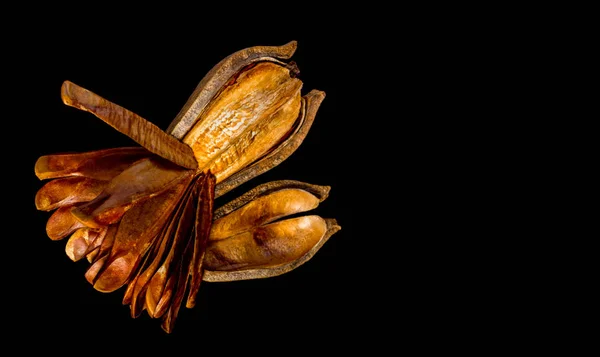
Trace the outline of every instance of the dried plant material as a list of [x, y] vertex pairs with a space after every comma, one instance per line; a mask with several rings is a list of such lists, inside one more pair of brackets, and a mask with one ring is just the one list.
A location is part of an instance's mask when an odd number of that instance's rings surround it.
[[297, 41], [292, 41], [282, 46], [257, 46], [241, 50], [225, 58], [212, 68], [200, 82], [190, 97], [176, 117], [170, 125], [166, 132], [181, 140], [196, 122], [199, 116], [210, 102], [225, 85], [238, 73], [245, 67], [253, 63], [258, 62], [271, 61], [281, 63], [277, 60], [287, 60], [291, 58], [297, 47]]
[[106, 232], [102, 237], [102, 239], [97, 250], [97, 253], [91, 252], [92, 254], [88, 255], [90, 263], [95, 263], [98, 257], [105, 257], [112, 248], [117, 231], [118, 225], [111, 225], [105, 228]]
[[131, 309], [131, 314], [134, 318], [138, 317], [146, 305], [145, 298], [148, 282], [153, 276], [161, 262], [170, 244], [171, 235], [169, 233], [175, 223], [175, 219], [171, 219], [169, 224], [164, 225], [162, 230], [157, 237], [157, 240], [154, 244], [151, 252], [146, 255], [143, 265], [138, 270], [137, 275], [129, 281], [123, 300], [123, 305], [130, 305]]
[[254, 128], [246, 131], [236, 142], [232, 142], [230, 146], [219, 156], [219, 158], [210, 164], [210, 170], [216, 173], [217, 178], [217, 182], [221, 182], [235, 173], [251, 164], [269, 152], [274, 146], [282, 141], [291, 131], [297, 119], [301, 104], [301, 100], [300, 96], [296, 96], [286, 103], [268, 118], [256, 124]]
[[90, 261], [91, 265], [85, 273], [85, 277], [88, 282], [93, 285], [95, 281], [98, 274], [104, 265], [112, 248], [116, 234], [118, 229], [118, 225], [113, 225], [106, 227], [106, 232], [103, 238], [99, 248], [95, 251], [99, 252], [91, 255], [95, 256]]
[[188, 181], [179, 183], [164, 193], [153, 198], [144, 201], [127, 212], [120, 223], [108, 260], [96, 278], [94, 288], [103, 292], [110, 292], [116, 290], [126, 283], [131, 273], [139, 262], [142, 256], [149, 247], [175, 207], [177, 202], [187, 186]]
[[255, 177], [277, 166], [291, 155], [300, 145], [306, 136], [313, 122], [319, 107], [325, 96], [325, 92], [313, 90], [302, 98], [302, 107], [297, 121], [295, 125], [296, 128], [294, 132], [285, 138], [275, 147], [270, 149], [267, 155], [243, 169], [232, 175], [219, 184], [216, 189], [215, 197], [219, 197], [224, 194]]
[[[150, 265], [144, 269], [143, 273], [135, 283], [135, 289], [133, 295], [133, 304], [138, 304], [137, 300], [144, 300], [144, 304], [150, 316], [156, 318], [156, 308], [163, 294], [165, 287], [165, 281], [167, 281], [169, 272], [165, 265], [168, 259], [172, 259], [174, 252], [182, 243], [181, 241], [175, 242], [176, 237], [180, 238], [184, 235], [176, 235], [176, 233], [182, 223], [182, 216], [186, 207], [188, 206], [188, 201], [193, 200], [196, 190], [197, 181], [192, 185], [188, 186], [188, 188], [170, 219], [169, 223], [163, 227], [163, 231], [160, 235], [161, 243], [156, 252]], [[162, 270], [158, 271], [159, 267]]]
[[88, 227], [96, 228], [114, 223], [120, 219], [127, 210], [137, 203], [150, 198], [173, 186], [177, 182], [183, 180], [191, 175], [190, 171], [182, 169], [166, 161], [156, 157], [152, 157], [138, 161], [111, 180], [102, 194], [92, 201], [73, 210], [72, 214]]
[[[291, 77], [288, 69], [266, 61], [244, 71], [211, 102], [206, 110], [200, 117], [196, 125], [190, 129], [182, 141], [191, 146], [200, 169], [209, 168], [217, 177], [218, 182], [253, 161], [281, 139], [284, 134], [288, 132], [298, 116], [300, 105], [300, 97], [301, 81]], [[270, 125], [269, 131], [260, 129]], [[248, 146], [253, 146], [253, 150], [248, 150]], [[255, 141], [257, 135], [261, 136]]]
[[[148, 292], [148, 284], [153, 277], [172, 247], [172, 242], [175, 230], [177, 226], [180, 215], [184, 205], [180, 204], [168, 224], [164, 225], [162, 232], [158, 235], [158, 240], [155, 244], [152, 253], [147, 256], [144, 264], [138, 272], [138, 275], [129, 284], [122, 304], [131, 304], [132, 316], [139, 317], [138, 310], [141, 306], [145, 306], [150, 316], [154, 318], [154, 310], [162, 292], [162, 286], [154, 286], [154, 291]], [[182, 200], [187, 201], [191, 189], [184, 195]], [[147, 302], [146, 299], [156, 296], [155, 300]]]
[[99, 233], [88, 228], [80, 228], [73, 233], [68, 240], [65, 249], [67, 255], [72, 261], [77, 261], [83, 258], [87, 253], [90, 247], [93, 242], [98, 237]]
[[188, 241], [182, 257], [179, 261], [172, 278], [175, 284], [173, 288], [169, 289], [172, 297], [168, 300], [168, 305], [163, 305], [159, 302], [157, 309], [159, 314], [162, 316], [165, 312], [160, 311], [162, 306], [168, 306], [168, 310], [165, 310], [166, 314], [163, 319], [161, 326], [166, 333], [171, 333], [187, 288], [189, 279], [188, 278], [188, 265], [189, 267], [192, 256], [194, 243], [192, 241]]
[[229, 281], [266, 278], [289, 272], [309, 260], [331, 236], [340, 229], [335, 220], [322, 218], [315, 215], [304, 216], [286, 219], [285, 217], [314, 209], [319, 203], [326, 199], [329, 193], [329, 187], [313, 185], [291, 180], [269, 182], [257, 187], [215, 211], [215, 219], [205, 258], [204, 281]]
[[[243, 194], [234, 200], [222, 206], [215, 210], [213, 218], [217, 220], [235, 211], [253, 201], [258, 199], [263, 196], [286, 189], [296, 189], [305, 191], [316, 197], [321, 202], [325, 200], [329, 195], [330, 187], [326, 186], [314, 185], [299, 181], [291, 180], [279, 180], [277, 181], [273, 181], [262, 184]], [[292, 203], [292, 205], [296, 205], [298, 203]]]
[[49, 238], [53, 240], [59, 240], [69, 235], [79, 228], [83, 228], [84, 226], [81, 222], [77, 221], [71, 213], [72, 206], [66, 206], [57, 210], [52, 214], [47, 223], [46, 227], [46, 231]]
[[178, 280], [178, 275], [179, 271], [177, 269], [180, 265], [174, 265], [175, 270], [171, 272], [161, 292], [160, 297], [157, 302], [152, 315], [155, 318], [164, 318], [165, 314], [168, 310], [172, 300], [176, 281]]
[[49, 211], [54, 209], [81, 202], [86, 202], [94, 199], [102, 192], [108, 183], [107, 181], [98, 180], [84, 177], [71, 177], [53, 180], [49, 182], [40, 189], [36, 195], [35, 200], [37, 210]]
[[211, 229], [210, 240], [213, 241], [227, 238], [249, 230], [256, 226], [268, 223], [285, 216], [297, 213], [308, 211], [317, 207], [319, 203], [319, 199], [307, 191], [291, 188], [293, 189], [283, 189], [268, 195], [262, 196], [250, 202], [241, 208], [225, 217], [215, 220]]
[[206, 269], [217, 271], [224, 270], [228, 271], [259, 267], [276, 266], [297, 259], [309, 251], [324, 235], [327, 230], [325, 220], [317, 216], [305, 216], [260, 226], [253, 229], [219, 241], [211, 242], [205, 261]]
[[296, 42], [279, 47], [259, 46], [238, 51], [217, 64], [202, 80], [166, 132], [139, 116], [69, 81], [63, 83], [61, 94], [64, 103], [95, 115], [142, 146], [42, 156], [35, 163], [35, 173], [41, 180], [52, 179], [39, 190], [35, 198], [38, 210], [56, 210], [47, 223], [47, 234], [51, 239], [58, 240], [70, 235], [65, 247], [66, 254], [74, 261], [86, 260], [91, 263], [84, 277], [98, 291], [112, 292], [126, 285], [122, 303], [130, 306], [131, 316], [135, 318], [145, 311], [153, 318], [161, 319], [161, 326], [168, 333], [172, 332], [183, 301], [188, 308], [194, 307], [202, 281], [216, 282], [263, 278], [278, 275], [294, 269], [310, 259], [329, 237], [340, 229], [335, 220], [302, 214], [314, 209], [328, 196], [329, 188], [288, 180], [265, 183], [215, 210], [215, 199], [247, 181], [275, 167], [295, 151], [307, 135], [324, 96], [323, 92], [314, 90], [302, 97], [297, 65], [286, 62], [296, 50]]
[[[180, 208], [176, 214], [175, 226], [173, 232], [173, 241], [171, 244], [171, 248], [161, 265], [154, 274], [149, 283], [148, 291], [152, 294], [149, 301], [147, 300], [147, 304], [152, 311], [155, 308], [162, 311], [162, 306], [166, 303], [160, 304], [164, 291], [166, 285], [169, 279], [174, 276], [178, 268], [179, 259], [183, 256], [184, 250], [192, 239], [192, 234], [196, 217], [196, 210], [198, 206], [198, 189], [193, 189], [185, 200], [185, 202]], [[202, 185], [206, 183], [205, 175], [197, 180]], [[175, 283], [174, 279], [171, 284]]]
[[87, 259], [89, 263], [93, 262], [95, 257], [100, 253], [100, 249], [104, 241], [109, 230], [108, 226], [99, 230], [96, 235], [87, 236], [92, 240], [88, 242], [88, 247], [85, 253]]
[[85, 277], [88, 282], [93, 285], [100, 270], [102, 268], [108, 257], [108, 255], [106, 254], [102, 256], [91, 265], [87, 270], [85, 274]]
[[137, 147], [125, 147], [119, 148], [94, 151], [85, 153], [75, 153], [48, 155], [40, 157], [35, 164], [35, 173], [39, 179], [49, 179], [68, 176], [80, 176], [100, 180], [110, 180], [137, 161], [143, 158], [148, 157], [153, 154], [143, 148]]
[[187, 309], [195, 306], [196, 297], [202, 280], [203, 270], [203, 263], [207, 244], [210, 235], [212, 222], [213, 212], [214, 192], [216, 181], [216, 177], [211, 174], [205, 176], [205, 182], [199, 186], [199, 200], [195, 220], [192, 264], [190, 267], [190, 289], [186, 305]]
[[258, 279], [273, 277], [284, 274], [297, 268], [311, 259], [322, 246], [327, 242], [330, 237], [341, 229], [336, 220], [332, 219], [325, 219], [326, 227], [325, 233], [317, 243], [306, 253], [295, 260], [291, 260], [286, 263], [279, 265], [270, 266], [262, 268], [252, 268], [229, 271], [223, 271], [211, 270], [207, 266], [202, 280], [210, 282], [223, 282]]
[[144, 148], [176, 164], [192, 170], [198, 167], [189, 147], [163, 132], [160, 128], [142, 118], [138, 115], [103, 98], [90, 91], [79, 86], [69, 81], [65, 81], [61, 89], [61, 96], [65, 104], [91, 113], [140, 144]]

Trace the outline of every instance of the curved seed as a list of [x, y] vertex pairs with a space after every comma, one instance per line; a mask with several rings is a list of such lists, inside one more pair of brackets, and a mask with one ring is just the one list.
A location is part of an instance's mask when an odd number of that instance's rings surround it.
[[77, 229], [85, 227], [85, 225], [77, 220], [75, 218], [71, 213], [72, 206], [66, 206], [60, 208], [53, 213], [49, 219], [46, 226], [46, 231], [49, 238], [53, 240], [59, 240], [73, 233]]
[[[178, 264], [172, 273], [171, 272], [161, 292], [160, 299], [157, 301], [156, 306], [152, 314], [153, 318], [158, 318], [162, 317], [169, 309], [170, 304], [173, 297], [174, 293], [175, 286], [178, 279]], [[148, 292], [150, 292], [153, 286], [149, 286]]]
[[326, 186], [314, 185], [299, 181], [291, 180], [279, 180], [275, 181], [271, 181], [260, 185], [254, 188], [235, 199], [215, 210], [213, 217], [216, 220], [221, 218], [262, 196], [284, 189], [299, 189], [310, 193], [318, 198], [319, 202], [323, 202], [329, 195], [330, 187]]
[[44, 185], [37, 193], [35, 199], [36, 208], [39, 210], [47, 211], [76, 203], [91, 201], [98, 196], [107, 185], [108, 181], [99, 180], [83, 177], [67, 177], [53, 180]]
[[153, 154], [141, 147], [124, 147], [118, 148], [79, 153], [58, 154], [42, 156], [36, 161], [35, 168], [35, 174], [40, 180], [68, 176], [80, 176], [102, 180], [110, 180], [136, 161], [145, 157], [149, 157]]
[[228, 215], [214, 221], [211, 231], [210, 238], [211, 241], [225, 239], [253, 228], [273, 221], [282, 217], [311, 210], [317, 207], [319, 203], [319, 199], [309, 192], [299, 189], [282, 189], [262, 196], [250, 202]]
[[118, 227], [117, 225], [112, 225], [107, 227], [107, 231], [105, 237], [104, 237], [97, 254], [95, 256], [91, 262], [93, 264], [86, 270], [85, 277], [88, 282], [93, 285], [99, 273], [107, 260], [115, 238]]
[[146, 307], [145, 298], [147, 287], [147, 283], [154, 273], [164, 252], [167, 240], [164, 233], [168, 225], [167, 223], [153, 245], [152, 251], [147, 254], [144, 259], [144, 262], [137, 271], [136, 276], [129, 281], [122, 303], [125, 305], [130, 305], [131, 314], [133, 318], [137, 318]]
[[249, 64], [260, 61], [267, 61], [275, 59], [281, 59], [285, 60], [291, 58], [297, 47], [297, 41], [292, 41], [282, 46], [257, 46], [244, 49], [234, 53], [225, 58], [212, 68], [200, 82], [172, 123], [169, 126], [166, 132], [181, 140], [195, 124], [197, 120], [208, 104], [233, 76], [239, 72]]
[[97, 279], [98, 274], [101, 270], [107, 260], [109, 254], [105, 254], [101, 256], [86, 270], [85, 277], [88, 282], [93, 285], [95, 280]]
[[309, 251], [324, 235], [327, 230], [327, 223], [319, 216], [312, 215], [289, 219], [254, 228], [254, 229], [226, 239], [211, 242], [205, 257], [205, 262], [207, 270], [228, 271], [260, 267], [270, 267], [280, 265], [297, 259]]
[[[178, 225], [182, 218], [182, 214], [189, 200], [193, 200], [193, 194], [195, 184], [190, 184], [183, 195], [168, 221], [163, 228], [151, 254], [147, 257], [147, 261], [139, 272], [136, 280], [131, 282], [128, 291], [131, 289], [131, 302], [132, 314], [138, 311], [140, 306], [145, 306], [150, 316], [154, 318], [155, 309], [162, 293], [163, 286], [153, 286], [149, 288], [150, 281], [154, 276], [158, 268], [168, 255], [172, 247], [175, 234]], [[127, 303], [125, 299], [123, 304]]]
[[265, 278], [277, 276], [288, 272], [298, 267], [311, 259], [314, 255], [332, 235], [341, 229], [341, 228], [334, 219], [325, 219], [327, 230], [320, 240], [306, 253], [300, 257], [287, 263], [277, 266], [265, 268], [254, 268], [230, 271], [212, 271], [207, 265], [207, 270], [204, 271], [203, 280], [210, 282], [223, 282]]

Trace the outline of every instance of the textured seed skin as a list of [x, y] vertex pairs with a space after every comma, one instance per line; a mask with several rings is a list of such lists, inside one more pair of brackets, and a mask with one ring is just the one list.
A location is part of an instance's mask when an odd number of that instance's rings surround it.
[[256, 46], [243, 49], [232, 54], [223, 59], [210, 70], [200, 82], [194, 91], [184, 105], [176, 117], [167, 128], [166, 132], [181, 140], [189, 131], [191, 127], [195, 125], [197, 119], [207, 106], [212, 100], [232, 78], [244, 68], [254, 63], [268, 61], [279, 62], [279, 60], [289, 60], [293, 55], [297, 48], [297, 41], [291, 41], [282, 46]]
[[266, 153], [290, 131], [300, 112], [300, 92], [302, 85], [301, 81], [295, 78], [291, 78], [289, 69], [270, 62], [263, 62], [243, 71], [210, 103], [183, 140], [193, 151], [200, 170], [210, 169], [220, 182]]

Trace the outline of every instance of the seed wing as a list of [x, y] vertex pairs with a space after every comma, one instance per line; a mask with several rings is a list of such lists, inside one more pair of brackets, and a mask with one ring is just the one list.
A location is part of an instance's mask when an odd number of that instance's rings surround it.
[[65, 81], [61, 89], [61, 96], [65, 104], [89, 112], [93, 114], [111, 126], [132, 139], [151, 152], [156, 154], [176, 164], [192, 170], [198, 167], [191, 148], [138, 115], [124, 108], [101, 97], [96, 94], [69, 81]]

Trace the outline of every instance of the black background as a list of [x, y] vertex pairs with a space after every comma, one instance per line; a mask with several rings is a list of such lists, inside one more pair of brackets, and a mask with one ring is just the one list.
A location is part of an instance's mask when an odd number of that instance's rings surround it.
[[[380, 300], [363, 299], [376, 293], [376, 283], [363, 275], [374, 261], [364, 246], [364, 231], [358, 227], [365, 221], [369, 193], [364, 188], [367, 155], [378, 149], [365, 139], [364, 123], [376, 119], [363, 116], [365, 84], [371, 80], [359, 71], [352, 48], [368, 45], [368, 40], [350, 27], [308, 32], [297, 26], [286, 25], [281, 29], [216, 34], [200, 22], [180, 28], [155, 20], [124, 26], [120, 18], [105, 18], [102, 25], [81, 19], [73, 23], [66, 18], [34, 24], [35, 32], [20, 40], [12, 39], [9, 74], [15, 97], [10, 104], [14, 111], [9, 120], [8, 135], [19, 144], [3, 143], [15, 154], [6, 156], [12, 171], [10, 196], [14, 205], [7, 223], [15, 227], [7, 257], [5, 298], [12, 334], [47, 338], [63, 348], [106, 348], [102, 341], [122, 341], [125, 345], [155, 348], [182, 346], [198, 353], [213, 345], [230, 351], [257, 352], [270, 346], [312, 350], [317, 342], [336, 349], [343, 345], [355, 346], [372, 326], [370, 320]], [[159, 320], [152, 320], [145, 313], [137, 319], [130, 318], [129, 308], [121, 304], [124, 288], [109, 294], [96, 292], [84, 277], [88, 262], [72, 262], [64, 252], [65, 241], [52, 241], [45, 235], [45, 224], [51, 213], [36, 211], [34, 203], [35, 192], [44, 184], [34, 176], [34, 162], [41, 155], [70, 151], [84, 151], [134, 145], [133, 141], [90, 114], [64, 105], [59, 96], [63, 80], [69, 80], [140, 115], [165, 130], [205, 74], [224, 57], [238, 50], [255, 45], [281, 45], [291, 40], [298, 40], [298, 49], [292, 59], [299, 65], [304, 94], [313, 88], [325, 91], [327, 95], [307, 137], [297, 151], [279, 166], [234, 190], [219, 201], [224, 203], [263, 182], [290, 179], [331, 186], [330, 197], [314, 211], [322, 217], [335, 218], [342, 227], [310, 261], [290, 273], [275, 278], [227, 283], [203, 283], [195, 309], [181, 309], [173, 334], [168, 335], [161, 330]]]
[[[503, 208], [505, 181], [491, 183], [501, 171], [491, 146], [504, 150], [508, 144], [494, 142], [504, 106], [513, 100], [505, 95], [517, 85], [501, 86], [511, 79], [495, 60], [498, 50], [482, 24], [473, 24], [433, 6], [420, 13], [407, 10], [394, 11], [371, 4], [351, 8], [346, 4], [329, 14], [315, 3], [295, 3], [286, 10], [278, 5], [213, 3], [217, 9], [158, 6], [152, 16], [119, 8], [38, 8], [6, 13], [16, 24], [3, 23], [3, 108], [3, 135], [4, 226], [2, 303], [9, 339], [22, 350], [42, 346], [50, 352], [186, 351], [193, 354], [216, 353], [222, 355], [332, 353], [350, 352], [377, 355], [388, 344], [391, 351], [472, 346], [473, 341], [495, 336], [497, 322], [511, 319], [510, 307], [490, 265], [505, 269], [508, 262], [494, 260], [496, 248], [504, 244], [504, 228], [512, 217], [493, 213]], [[165, 130], [206, 72], [224, 57], [248, 46], [284, 44], [291, 40], [299, 41], [295, 56], [306, 93], [315, 87], [328, 93], [308, 135], [298, 150], [282, 164], [236, 189], [220, 201], [225, 202], [265, 181], [291, 179], [331, 186], [330, 197], [314, 211], [322, 217], [336, 218], [342, 227], [307, 264], [283, 276], [260, 280], [202, 284], [195, 309], [181, 309], [173, 334], [166, 335], [158, 322], [144, 315], [132, 320], [128, 307], [122, 305], [123, 289], [107, 295], [94, 290], [84, 278], [87, 262], [71, 262], [64, 252], [65, 241], [53, 242], [44, 233], [49, 213], [35, 210], [34, 195], [43, 184], [33, 174], [38, 156], [67, 151], [85, 151], [136, 144], [92, 115], [64, 105], [60, 99], [60, 85], [67, 79], [136, 113]], [[508, 327], [519, 329], [517, 318]]]
[[[555, 70], [578, 68], [558, 61], [557, 53], [578, 60], [577, 51], [565, 50], [557, 40], [575, 43], [581, 32], [570, 36], [559, 16], [540, 16], [540, 8], [528, 13], [514, 7], [484, 9], [424, 4], [421, 9], [379, 7], [376, 2], [338, 5], [327, 13], [322, 3], [254, 3], [202, 2], [193, 6], [145, 5], [132, 11], [97, 3], [88, 8], [23, 3], [27, 8], [4, 8], [2, 29], [2, 168], [3, 190], [2, 301], [5, 337], [22, 351], [40, 347], [49, 352], [102, 353], [159, 349], [197, 354], [244, 355], [256, 353], [281, 355], [348, 351], [371, 355], [387, 343], [386, 353], [416, 349], [514, 348], [511, 341], [528, 341], [535, 347], [556, 345], [555, 333], [579, 324], [555, 322], [557, 307], [581, 306], [548, 298], [564, 288], [555, 283], [549, 262], [536, 262], [541, 244], [531, 238], [542, 226], [554, 231], [559, 220], [548, 214], [539, 224], [532, 216], [551, 199], [555, 186], [533, 195], [556, 171], [531, 178], [539, 158], [555, 161], [545, 150], [562, 141], [564, 134], [540, 135], [548, 120], [537, 112], [546, 109], [562, 129], [566, 115], [555, 113], [560, 94], [579, 86], [555, 84]], [[269, 180], [294, 179], [333, 187], [329, 198], [316, 211], [320, 216], [336, 218], [342, 227], [308, 263], [281, 277], [244, 282], [202, 284], [196, 309], [181, 311], [174, 332], [169, 336], [150, 318], [130, 319], [128, 308], [121, 305], [122, 291], [102, 295], [84, 281], [85, 262], [73, 263], [64, 254], [64, 242], [51, 242], [44, 233], [48, 213], [35, 211], [34, 194], [43, 185], [32, 172], [36, 158], [45, 154], [132, 145], [131, 141], [90, 114], [63, 105], [58, 94], [63, 80], [70, 80], [166, 128], [205, 73], [219, 60], [237, 50], [253, 45], [280, 45], [294, 39], [300, 44], [294, 58], [300, 68], [305, 92], [315, 87], [328, 94], [304, 143], [286, 162], [237, 189], [238, 194]], [[540, 278], [548, 279], [553, 289], [538, 289]], [[552, 330], [540, 344], [534, 334]], [[561, 261], [564, 252], [544, 256]], [[535, 143], [539, 137], [549, 138], [552, 143]], [[558, 25], [560, 35], [545, 31]], [[537, 25], [536, 19], [557, 23]]]

